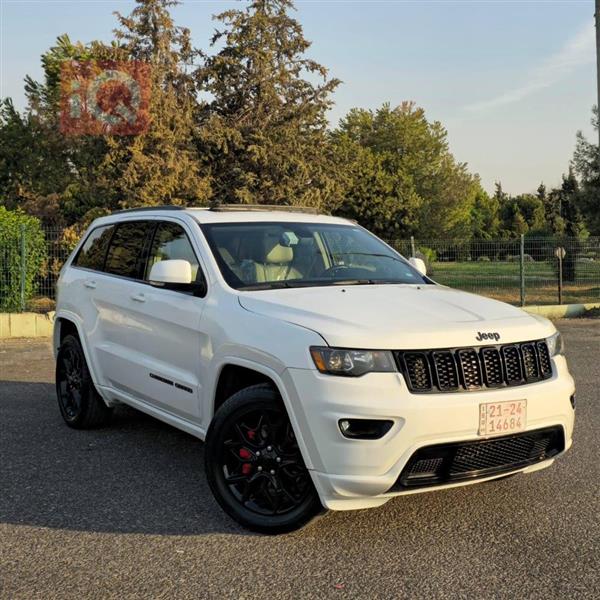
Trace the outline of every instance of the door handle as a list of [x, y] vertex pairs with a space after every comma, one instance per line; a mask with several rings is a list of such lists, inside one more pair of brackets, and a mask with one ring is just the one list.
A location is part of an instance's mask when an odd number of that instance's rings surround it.
[[135, 294], [131, 296], [131, 298], [133, 301], [140, 302], [142, 303], [146, 301], [146, 298], [144, 294], [142, 293], [138, 293], [140, 294]]
[[84, 283], [85, 288], [94, 289], [97, 287], [96, 281], [91, 280], [86, 280]]

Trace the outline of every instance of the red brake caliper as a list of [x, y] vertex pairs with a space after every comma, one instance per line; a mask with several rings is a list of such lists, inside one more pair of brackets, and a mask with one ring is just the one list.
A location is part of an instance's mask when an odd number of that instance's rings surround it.
[[[241, 448], [239, 451], [239, 455], [242, 460], [249, 460], [252, 455], [249, 450], [245, 448]], [[252, 471], [252, 465], [247, 462], [242, 465], [242, 474], [247, 475]]]

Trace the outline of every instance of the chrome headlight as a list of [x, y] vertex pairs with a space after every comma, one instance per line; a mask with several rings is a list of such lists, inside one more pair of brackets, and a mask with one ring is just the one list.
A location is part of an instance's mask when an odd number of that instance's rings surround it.
[[372, 372], [392, 372], [396, 370], [392, 354], [388, 351], [362, 350], [341, 349], [326, 347], [311, 347], [310, 352], [317, 369], [322, 373], [344, 376], [352, 376], [357, 377]]
[[561, 334], [558, 331], [546, 339], [547, 346], [551, 357], [558, 355], [562, 355], [564, 352], [564, 347]]

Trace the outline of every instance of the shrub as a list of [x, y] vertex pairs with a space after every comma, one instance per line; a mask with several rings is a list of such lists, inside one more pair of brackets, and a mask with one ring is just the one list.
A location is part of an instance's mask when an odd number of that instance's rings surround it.
[[[22, 309], [22, 286], [24, 282], [24, 297], [25, 303], [32, 297], [36, 290], [35, 279], [46, 267], [46, 252], [45, 239], [39, 219], [17, 211], [9, 211], [4, 207], [0, 205], [0, 310], [7, 312], [18, 311]], [[22, 250], [24, 250], [25, 262], [24, 274], [22, 272]]]
[[477, 259], [478, 262], [491, 262], [491, 260], [489, 256], [485, 255], [480, 255]]

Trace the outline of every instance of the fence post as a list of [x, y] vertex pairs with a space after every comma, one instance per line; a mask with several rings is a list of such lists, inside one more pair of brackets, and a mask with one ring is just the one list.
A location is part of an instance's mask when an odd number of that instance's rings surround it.
[[25, 312], [26, 284], [26, 243], [25, 239], [26, 229], [24, 222], [20, 226], [20, 295], [21, 311]]
[[521, 234], [520, 239], [520, 305], [525, 307], [525, 255], [524, 234]]
[[563, 280], [563, 256], [559, 249], [557, 253], [558, 259], [558, 300], [559, 306], [563, 304], [562, 296]]
[[412, 257], [416, 257], [416, 248], [415, 243], [414, 236], [411, 235], [410, 239], [411, 245], [411, 255]]

